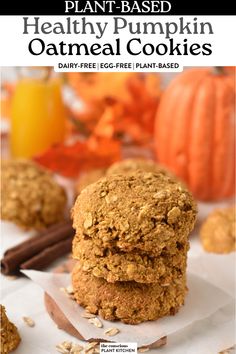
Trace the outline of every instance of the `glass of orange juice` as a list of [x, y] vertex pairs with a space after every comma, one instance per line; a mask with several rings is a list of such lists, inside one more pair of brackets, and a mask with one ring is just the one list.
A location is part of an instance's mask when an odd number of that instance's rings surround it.
[[16, 86], [12, 101], [11, 128], [11, 152], [13, 157], [20, 157], [29, 158], [42, 153], [56, 143], [62, 142], [65, 136], [66, 114], [65, 106], [63, 102], [61, 90], [61, 81], [59, 77], [55, 76], [50, 68], [46, 67], [30, 68], [20, 68], [20, 77]]

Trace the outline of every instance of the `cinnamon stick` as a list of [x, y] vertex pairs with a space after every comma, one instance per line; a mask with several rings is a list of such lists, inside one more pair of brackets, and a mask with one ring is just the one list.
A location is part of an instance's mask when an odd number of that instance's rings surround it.
[[49, 247], [27, 261], [23, 263], [20, 265], [20, 269], [32, 269], [39, 270], [43, 269], [49, 265], [54, 261], [60, 257], [71, 251], [72, 245], [72, 241], [73, 237], [70, 237], [70, 238], [63, 240], [56, 244]]
[[41, 248], [41, 244], [47, 243], [49, 245], [51, 241], [53, 245], [56, 240], [58, 241], [63, 239], [69, 234], [74, 232], [73, 228], [72, 227], [72, 222], [69, 220], [54, 225], [47, 228], [43, 230], [37, 235], [28, 239], [25, 241], [9, 249], [4, 253], [4, 257], [11, 254], [23, 249], [27, 249], [31, 248], [31, 246], [35, 248], [37, 247]]
[[[71, 240], [74, 233], [71, 222], [67, 221], [50, 227], [37, 236], [33, 237], [10, 249], [6, 251], [2, 260], [1, 261], [1, 272], [6, 275], [14, 274], [16, 272], [20, 270], [20, 265], [41, 253], [43, 251], [50, 247], [59, 243], [63, 240], [67, 239]], [[62, 252], [59, 247], [60, 257]], [[64, 255], [68, 252], [65, 248]], [[59, 255], [55, 255], [55, 257], [59, 258]]]

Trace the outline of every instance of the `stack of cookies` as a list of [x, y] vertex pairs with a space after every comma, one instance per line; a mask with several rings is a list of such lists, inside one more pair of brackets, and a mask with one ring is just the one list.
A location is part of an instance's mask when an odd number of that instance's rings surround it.
[[188, 236], [194, 225], [196, 214], [196, 205], [191, 195], [183, 185], [171, 176], [163, 172], [145, 172], [140, 170], [129, 174], [112, 174], [86, 187], [77, 198], [73, 210], [73, 223], [76, 233], [73, 243], [73, 258], [78, 260], [72, 274], [72, 280], [76, 301], [90, 312], [99, 315], [108, 320], [120, 320], [125, 323], [134, 324], [150, 320], [154, 320], [166, 315], [175, 314], [184, 302], [186, 291], [186, 271], [187, 251], [189, 247]]

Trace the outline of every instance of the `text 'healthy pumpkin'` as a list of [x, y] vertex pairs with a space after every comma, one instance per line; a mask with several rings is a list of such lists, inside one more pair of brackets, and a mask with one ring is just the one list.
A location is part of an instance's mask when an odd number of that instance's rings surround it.
[[155, 127], [155, 146], [157, 158], [161, 163], [167, 166], [178, 176], [186, 182], [197, 199], [204, 200], [214, 200], [234, 196], [235, 184], [235, 86], [234, 75], [227, 75], [219, 68], [198, 69], [189, 69], [177, 75], [163, 94], [157, 113]]

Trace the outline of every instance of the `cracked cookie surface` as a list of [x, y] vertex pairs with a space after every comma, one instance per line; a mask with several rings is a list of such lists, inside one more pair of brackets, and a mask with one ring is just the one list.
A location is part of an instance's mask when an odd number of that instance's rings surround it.
[[102, 179], [86, 187], [77, 198], [72, 212], [73, 220], [73, 225], [76, 231], [76, 235], [74, 239], [73, 244], [83, 239], [91, 239], [95, 245], [103, 249], [110, 248], [125, 252], [130, 252], [134, 250], [139, 250], [152, 256], [158, 256], [166, 248], [171, 248], [175, 246], [177, 242], [186, 243], [187, 236], [193, 228], [196, 216], [196, 205], [191, 195], [183, 185], [174, 179], [161, 172], [157, 173], [137, 171], [129, 175], [112, 175]]

